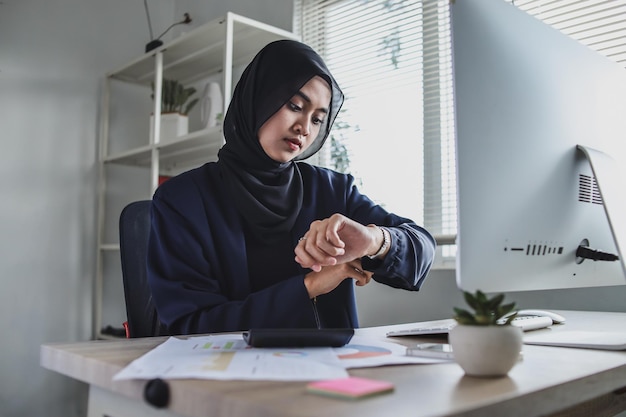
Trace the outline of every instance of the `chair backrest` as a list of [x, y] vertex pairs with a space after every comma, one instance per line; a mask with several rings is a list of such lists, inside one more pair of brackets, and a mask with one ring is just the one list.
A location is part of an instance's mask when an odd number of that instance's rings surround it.
[[147, 280], [147, 249], [150, 230], [150, 200], [130, 202], [121, 212], [119, 226], [121, 262], [127, 319], [127, 336], [132, 338], [155, 336], [162, 334], [162, 327], [152, 300], [152, 295]]

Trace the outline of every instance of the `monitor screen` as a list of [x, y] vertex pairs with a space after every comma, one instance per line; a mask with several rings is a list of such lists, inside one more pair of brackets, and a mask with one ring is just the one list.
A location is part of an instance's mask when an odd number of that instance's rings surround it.
[[617, 196], [612, 206], [614, 226], [625, 222], [626, 175], [603, 175], [606, 187], [596, 177], [588, 159], [577, 146], [582, 145], [601, 151], [613, 161], [626, 161], [626, 69], [503, 0], [458, 0], [451, 3], [456, 123], [458, 206], [459, 212], [457, 243], [457, 283], [460, 288], [471, 291], [502, 292], [621, 285], [626, 284], [623, 262], [584, 259], [575, 255], [580, 245], [596, 250], [609, 257], [620, 257], [615, 238], [626, 244], [623, 227], [610, 227], [601, 191]]

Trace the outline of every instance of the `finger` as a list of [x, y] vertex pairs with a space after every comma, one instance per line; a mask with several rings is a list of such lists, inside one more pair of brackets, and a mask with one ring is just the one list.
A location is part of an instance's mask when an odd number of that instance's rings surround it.
[[357, 280], [356, 281], [356, 285], [359, 286], [364, 286], [370, 283], [371, 279], [372, 278], [365, 277], [364, 278]]
[[[335, 257], [342, 256], [345, 252], [345, 244], [338, 235], [336, 231], [338, 224], [337, 219], [341, 219], [341, 216], [334, 216], [330, 218], [322, 220], [317, 220], [311, 223], [310, 228], [306, 235], [308, 240], [306, 249], [312, 257], [321, 261], [325, 257]], [[337, 262], [331, 262], [332, 265]], [[310, 243], [314, 243], [313, 247]]]
[[355, 284], [358, 286], [363, 286], [367, 285], [370, 281], [366, 276], [363, 276], [355, 280]]
[[314, 263], [324, 266], [335, 265], [337, 261], [334, 256], [338, 256], [333, 253], [329, 253], [320, 247], [320, 242], [324, 244], [323, 234], [311, 231], [306, 235], [307, 237], [303, 242], [302, 249], [306, 252], [306, 256]]
[[356, 266], [350, 265], [353, 271], [351, 275], [352, 277], [355, 281], [355, 285], [359, 286], [363, 286], [367, 284], [369, 282], [368, 279], [367, 275], [363, 270]]
[[358, 286], [363, 286], [367, 285], [371, 281], [373, 274], [372, 272], [363, 270], [359, 259], [356, 259], [348, 263], [348, 266], [354, 270], [355, 274], [355, 284]]
[[353, 267], [353, 268], [357, 274], [362, 275], [366, 275], [364, 271], [358, 267]]
[[335, 239], [334, 241], [328, 238], [327, 228], [325, 227], [315, 234], [315, 247], [307, 247], [313, 257], [322, 261], [328, 263], [332, 265], [337, 263], [337, 260], [333, 261], [329, 261], [329, 257], [337, 258], [343, 256], [345, 253], [345, 243], [340, 239]]
[[329, 221], [328, 227], [326, 228], [325, 237], [326, 241], [334, 247], [337, 248], [345, 248], [345, 244], [339, 235], [339, 229], [344, 226], [344, 222], [342, 217], [338, 216], [333, 216]]
[[320, 272], [323, 266], [318, 263], [312, 263], [303, 261], [299, 256], [297, 256], [293, 259], [303, 268], [307, 268], [312, 270], [316, 272]]
[[311, 232], [300, 239], [294, 251], [296, 256], [295, 261], [305, 268], [310, 268], [317, 272], [319, 272], [323, 266], [335, 265], [338, 261], [324, 252], [319, 250], [315, 244], [311, 243], [313, 238], [310, 237]]
[[[334, 264], [332, 262], [325, 265], [319, 264], [321, 263], [305, 254], [304, 255], [298, 252], [297, 252], [294, 259], [301, 267], [313, 269], [314, 271], [319, 272], [323, 266]], [[332, 261], [336, 262], [333, 257]]]
[[[320, 234], [317, 239], [316, 245], [320, 252], [328, 256], [336, 257], [344, 254], [345, 250], [343, 246], [339, 245], [330, 241], [324, 237]], [[343, 242], [340, 243], [343, 244]]]
[[306, 236], [302, 236], [299, 240], [294, 250], [295, 256], [296, 254], [295, 260], [303, 267], [307, 268], [315, 262], [313, 258], [307, 252], [305, 247], [307, 238]]

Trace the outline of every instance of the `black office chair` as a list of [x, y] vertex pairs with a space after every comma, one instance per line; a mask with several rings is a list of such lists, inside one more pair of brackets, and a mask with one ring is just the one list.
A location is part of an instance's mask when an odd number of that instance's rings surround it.
[[152, 301], [152, 295], [147, 283], [147, 250], [150, 227], [150, 200], [131, 202], [122, 211], [120, 216], [119, 227], [121, 262], [125, 300], [127, 315], [127, 321], [124, 325], [126, 329], [126, 336], [131, 338], [155, 336], [165, 334], [164, 328], [160, 322], [155, 308]]

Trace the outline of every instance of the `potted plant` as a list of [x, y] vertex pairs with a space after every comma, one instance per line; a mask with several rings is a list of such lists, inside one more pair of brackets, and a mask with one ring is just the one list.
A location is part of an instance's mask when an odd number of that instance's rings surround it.
[[[188, 134], [188, 114], [197, 103], [199, 99], [191, 97], [196, 93], [195, 87], [185, 87], [179, 81], [171, 79], [163, 79], [162, 83], [161, 100], [161, 138], [173, 138]], [[150, 136], [153, 137], [154, 133], [154, 121], [151, 117], [151, 125]], [[151, 97], [154, 99], [154, 83], [151, 83], [152, 91]]]
[[519, 360], [522, 344], [522, 329], [511, 324], [516, 315], [513, 311], [516, 303], [503, 304], [504, 294], [499, 294], [490, 298], [478, 289], [474, 294], [464, 291], [464, 299], [474, 312], [454, 307], [454, 318], [458, 324], [449, 331], [449, 343], [451, 344], [456, 362], [461, 366], [467, 375], [485, 377], [505, 376]]

